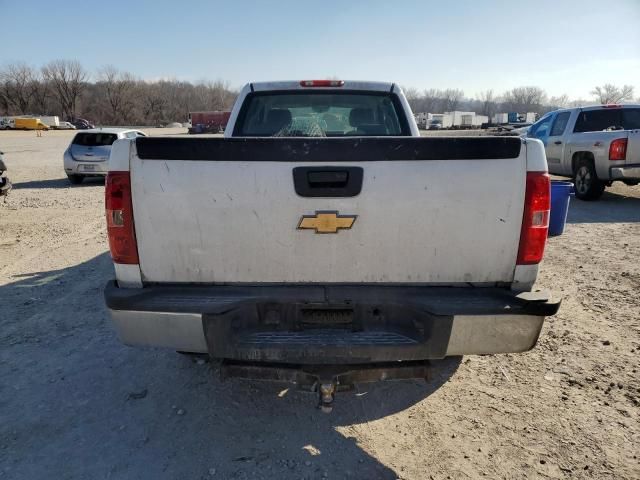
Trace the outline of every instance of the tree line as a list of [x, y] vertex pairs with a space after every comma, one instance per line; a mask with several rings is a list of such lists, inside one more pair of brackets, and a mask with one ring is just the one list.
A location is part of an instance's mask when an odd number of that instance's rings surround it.
[[[54, 60], [38, 69], [23, 62], [8, 64], [0, 68], [0, 115], [59, 115], [64, 121], [81, 117], [102, 125], [161, 125], [172, 122], [186, 121], [188, 112], [203, 110], [225, 110], [231, 108], [237, 94], [225, 80], [194, 82], [174, 80], [145, 81], [109, 65], [99, 69], [93, 77], [77, 60]], [[621, 87], [611, 84], [594, 87], [592, 100], [570, 100], [567, 95], [549, 97], [543, 89], [535, 86], [516, 87], [501, 94], [488, 90], [479, 93], [474, 97], [465, 97], [464, 91], [457, 89], [428, 89], [421, 91], [415, 88], [405, 88], [405, 93], [414, 112], [440, 113], [453, 110], [473, 111], [490, 117], [497, 112], [534, 112], [542, 114], [555, 109], [597, 103], [616, 103], [633, 100], [634, 88], [628, 84]]]
[[225, 110], [231, 107], [238, 93], [222, 80], [194, 83], [176, 80], [145, 81], [109, 65], [98, 70], [92, 82], [89, 73], [77, 60], [55, 60], [37, 69], [24, 63], [13, 63], [0, 68], [0, 115], [59, 115], [63, 121], [84, 118], [101, 125], [162, 125], [172, 122], [185, 122], [189, 111]]
[[634, 86], [626, 85], [620, 87], [610, 84], [594, 87], [592, 92], [593, 98], [589, 100], [582, 99], [570, 100], [567, 95], [549, 97], [543, 89], [535, 86], [525, 86], [513, 88], [499, 95], [490, 89], [479, 93], [473, 98], [466, 98], [463, 90], [455, 89], [429, 89], [421, 91], [415, 88], [404, 88], [405, 94], [414, 112], [440, 113], [453, 110], [472, 111], [490, 117], [499, 112], [534, 112], [538, 114], [542, 114], [555, 109], [594, 104], [611, 104], [629, 101], [633, 101]]

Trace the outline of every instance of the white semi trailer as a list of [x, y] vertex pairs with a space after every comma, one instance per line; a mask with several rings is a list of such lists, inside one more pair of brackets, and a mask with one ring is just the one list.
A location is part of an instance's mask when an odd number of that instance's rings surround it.
[[53, 129], [57, 129], [60, 125], [59, 117], [57, 116], [37, 116], [43, 123], [47, 125], [51, 128]]
[[456, 128], [465, 127], [465, 122], [471, 122], [472, 117], [475, 116], [475, 112], [451, 111], [453, 112], [444, 112], [443, 123], [443, 128]]

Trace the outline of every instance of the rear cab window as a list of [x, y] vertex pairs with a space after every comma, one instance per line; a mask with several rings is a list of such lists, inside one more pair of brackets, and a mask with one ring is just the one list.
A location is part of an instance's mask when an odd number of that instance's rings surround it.
[[410, 129], [400, 102], [395, 94], [382, 92], [332, 91], [306, 91], [302, 92], [290, 91], [259, 92], [248, 94], [241, 108], [232, 136], [249, 137], [336, 137], [359, 136], [410, 136]]
[[631, 130], [640, 128], [640, 108], [602, 108], [604, 109], [582, 111], [579, 115], [575, 125], [574, 132], [578, 133], [587, 132], [601, 131], [609, 129], [616, 130]]
[[109, 146], [113, 144], [117, 139], [117, 135], [110, 133], [80, 133], [76, 135], [73, 141], [73, 145], [92, 147], [99, 146]]
[[625, 130], [631, 130], [640, 129], [640, 108], [626, 108], [622, 110], [622, 124]]

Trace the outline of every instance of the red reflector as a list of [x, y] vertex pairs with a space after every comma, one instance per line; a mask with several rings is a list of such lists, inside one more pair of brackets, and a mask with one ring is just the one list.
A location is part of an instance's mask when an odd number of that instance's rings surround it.
[[524, 212], [517, 261], [517, 265], [526, 265], [537, 264], [542, 260], [548, 233], [550, 206], [550, 178], [547, 172], [527, 172]]
[[345, 82], [341, 80], [300, 80], [300, 86], [305, 87], [342, 87]]
[[606, 104], [601, 107], [603, 108], [620, 108], [623, 106], [619, 104]]
[[108, 172], [105, 188], [105, 201], [108, 237], [111, 254], [114, 262], [122, 264], [139, 264], [134, 227], [131, 194], [130, 172]]
[[613, 161], [614, 160], [625, 160], [626, 158], [627, 142], [627, 138], [620, 138], [612, 141], [610, 145], [609, 154], [609, 160]]

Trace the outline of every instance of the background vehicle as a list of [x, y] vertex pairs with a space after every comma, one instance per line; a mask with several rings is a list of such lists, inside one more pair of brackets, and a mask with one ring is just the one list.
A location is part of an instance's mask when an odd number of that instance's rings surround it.
[[118, 128], [101, 128], [81, 132], [75, 135], [71, 143], [63, 155], [65, 172], [71, 184], [80, 184], [85, 176], [103, 176], [107, 174], [109, 157], [112, 145], [117, 139], [126, 138], [135, 138], [146, 135], [137, 130]]
[[41, 122], [48, 126], [49, 128], [56, 129], [58, 128], [60, 124], [59, 117], [57, 116], [40, 116], [36, 117], [39, 118]]
[[62, 121], [63, 122], [59, 122], [57, 129], [63, 130], [70, 129], [76, 129], [76, 127], [72, 124], [70, 122]]
[[199, 112], [189, 112], [189, 121], [192, 125], [189, 129], [189, 133], [193, 134], [198, 133], [222, 133], [225, 129], [230, 116], [231, 112], [227, 111], [203, 111]]
[[106, 302], [121, 339], [127, 344], [166, 346], [180, 351], [207, 352], [234, 375], [319, 381], [322, 406], [330, 405], [337, 383], [424, 375], [425, 361], [452, 355], [526, 351], [535, 345], [545, 317], [555, 313], [560, 303], [547, 292], [531, 291], [546, 242], [549, 208], [549, 180], [541, 141], [488, 137], [422, 138], [402, 91], [392, 83], [321, 81], [254, 83], [241, 90], [223, 138], [149, 137], [115, 143], [110, 161], [106, 189], [108, 235], [117, 278], [105, 290]]
[[417, 125], [419, 129], [424, 129], [424, 130], [428, 129], [428, 126], [432, 118], [432, 114], [425, 112], [421, 112], [417, 113], [414, 113], [414, 118]]
[[527, 136], [540, 139], [544, 143], [550, 173], [573, 177], [576, 197], [585, 200], [597, 199], [613, 181], [621, 181], [629, 185], [637, 185], [640, 181], [640, 104], [596, 106], [559, 110], [547, 114], [528, 129]]
[[8, 194], [12, 187], [12, 185], [8, 178], [6, 173], [7, 169], [3, 157], [3, 152], [0, 151], [0, 196], [4, 196]]
[[24, 130], [49, 130], [49, 127], [45, 124], [38, 118], [14, 118], [9, 128], [13, 129]]
[[76, 129], [82, 130], [91, 129], [95, 128], [95, 127], [92, 123], [87, 120], [79, 118], [70, 122], [70, 123], [76, 127]]

